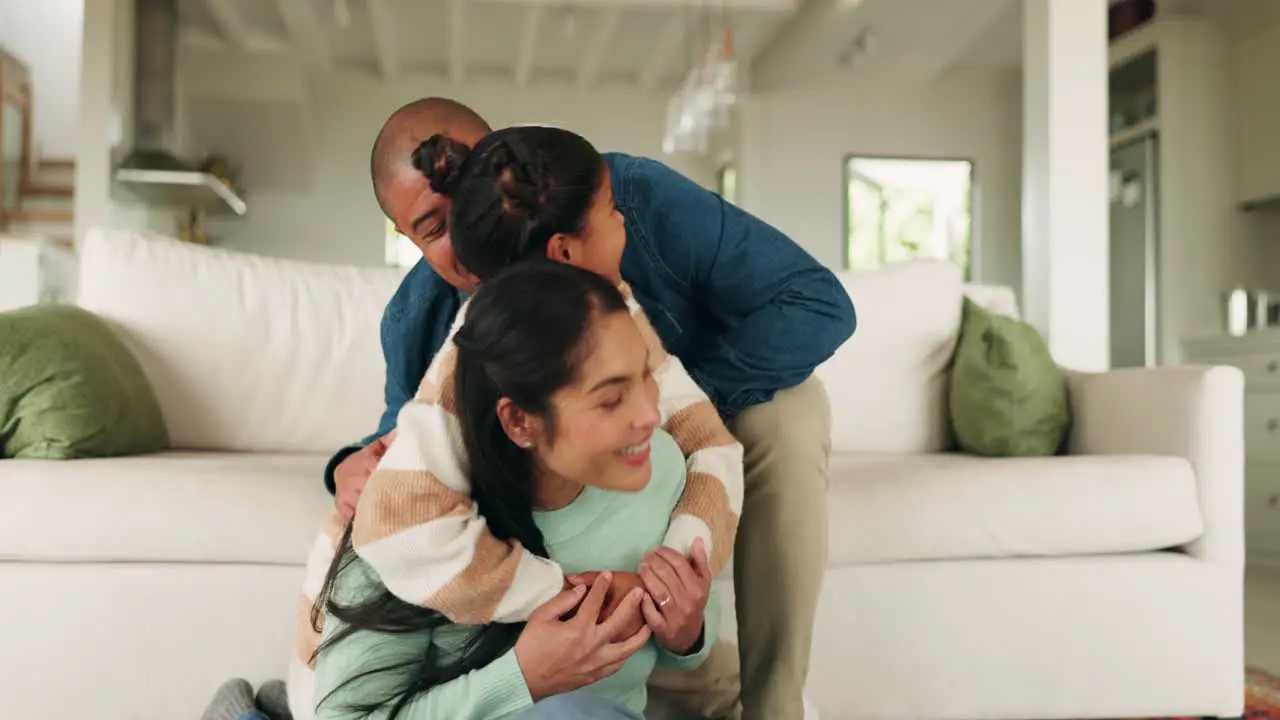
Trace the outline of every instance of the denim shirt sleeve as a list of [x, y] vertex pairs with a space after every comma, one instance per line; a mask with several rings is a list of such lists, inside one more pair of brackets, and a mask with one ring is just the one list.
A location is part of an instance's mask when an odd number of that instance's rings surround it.
[[[385, 310], [380, 324], [380, 338], [385, 365], [384, 406], [376, 431], [357, 442], [339, 449], [329, 460], [324, 473], [325, 486], [331, 494], [335, 493], [334, 469], [347, 457], [395, 428], [399, 412], [412, 395], [444, 338], [454, 315], [448, 312], [451, 303], [443, 302], [442, 292], [453, 293], [452, 288], [444, 288], [444, 282], [423, 266], [415, 268]], [[440, 313], [448, 313], [446, 318], [435, 317]]]
[[628, 158], [625, 183], [627, 203], [636, 220], [641, 242], [647, 243], [675, 281], [684, 285], [696, 300], [729, 325], [728, 331], [707, 340], [708, 346], [689, 363], [690, 374], [728, 418], [747, 407], [770, 400], [777, 390], [799, 385], [851, 335], [857, 325], [852, 301], [835, 275], [783, 233], [657, 161], [640, 158]]
[[406, 318], [402, 316], [395, 318], [384, 318], [381, 331], [381, 339], [386, 367], [384, 394], [385, 407], [375, 432], [361, 441], [361, 447], [386, 434], [395, 428], [400, 409], [410, 398], [412, 391], [406, 384], [410, 374], [409, 367], [421, 364], [421, 360], [414, 362], [415, 358], [420, 357], [425, 353], [421, 346], [425, 333], [412, 332], [412, 324], [405, 322]]

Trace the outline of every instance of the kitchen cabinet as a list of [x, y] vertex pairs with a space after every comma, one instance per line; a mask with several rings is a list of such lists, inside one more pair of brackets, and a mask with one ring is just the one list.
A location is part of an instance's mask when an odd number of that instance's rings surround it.
[[[1114, 41], [1109, 48], [1109, 110], [1111, 117], [1112, 256], [1113, 310], [1130, 319], [1147, 318], [1144, 323], [1122, 323], [1127, 330], [1154, 334], [1155, 351], [1145, 355], [1160, 364], [1179, 364], [1185, 338], [1215, 332], [1221, 327], [1219, 300], [1222, 290], [1241, 283], [1241, 268], [1257, 267], [1252, 240], [1238, 230], [1240, 212], [1235, 191], [1235, 134], [1231, 110], [1229, 38], [1215, 19], [1164, 14]], [[1134, 278], [1146, 278], [1147, 290], [1130, 295]], [[1144, 157], [1143, 144], [1151, 148], [1150, 157]]]
[[1237, 195], [1240, 204], [1247, 207], [1280, 202], [1280, 25], [1272, 25], [1264, 30], [1233, 43], [1231, 59], [1235, 84]]
[[1244, 505], [1246, 553], [1250, 564], [1280, 567], [1280, 330], [1269, 329], [1241, 337], [1213, 337], [1188, 341], [1186, 352], [1188, 361], [1196, 364], [1229, 365], [1239, 368], [1245, 376], [1245, 476]]

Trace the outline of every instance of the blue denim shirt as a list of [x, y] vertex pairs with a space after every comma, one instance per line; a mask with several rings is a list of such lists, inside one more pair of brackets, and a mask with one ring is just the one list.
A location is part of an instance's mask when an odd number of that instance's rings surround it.
[[[853, 304], [835, 275], [782, 233], [655, 160], [607, 152], [616, 207], [625, 218], [627, 240], [621, 264], [624, 276], [667, 349], [678, 357], [727, 420], [750, 406], [770, 400], [777, 391], [800, 384], [853, 333], [856, 323]], [[382, 315], [381, 338], [386, 364], [385, 409], [375, 433], [335, 454], [325, 471], [326, 486], [333, 492], [333, 469], [349, 454], [394, 428], [400, 407], [411, 398], [446, 335], [465, 297], [435, 274], [425, 262], [420, 260], [404, 279]]]

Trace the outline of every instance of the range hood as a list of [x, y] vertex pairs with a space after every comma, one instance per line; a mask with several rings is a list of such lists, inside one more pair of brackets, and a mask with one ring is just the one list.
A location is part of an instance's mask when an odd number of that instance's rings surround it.
[[114, 175], [117, 184], [135, 198], [147, 204], [173, 207], [182, 209], [197, 208], [212, 214], [245, 215], [248, 206], [234, 188], [217, 176], [181, 159], [173, 149], [175, 143], [176, 103], [177, 0], [136, 0], [134, 98], [133, 112], [134, 148], [121, 162]]

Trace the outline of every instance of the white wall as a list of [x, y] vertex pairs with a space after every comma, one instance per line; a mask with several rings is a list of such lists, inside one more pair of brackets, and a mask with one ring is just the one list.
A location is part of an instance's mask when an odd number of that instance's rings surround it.
[[[469, 103], [496, 127], [518, 123], [554, 123], [580, 132], [600, 148], [660, 158], [666, 98], [627, 91], [602, 91], [584, 95], [571, 86], [545, 86], [519, 91], [506, 82], [476, 82], [457, 89], [437, 77], [407, 76], [391, 82], [353, 73], [310, 75], [299, 59], [184, 49], [178, 55], [178, 141], [189, 160], [217, 151], [239, 168], [250, 212], [243, 218], [209, 221], [208, 229], [216, 244], [235, 249], [316, 261], [376, 265], [384, 262], [384, 220], [373, 197], [369, 176], [369, 151], [383, 120], [401, 104], [430, 95], [447, 95]], [[77, 239], [98, 224], [175, 234], [181, 213], [137, 204], [111, 183], [111, 171], [132, 143], [133, 0], [95, 0], [89, 7], [82, 63], [85, 80], [79, 114], [75, 209]], [[663, 158], [673, 167], [709, 188], [714, 184], [713, 164], [701, 158]]]
[[[601, 91], [584, 96], [572, 87], [544, 86], [519, 91], [506, 82], [471, 82], [459, 89], [432, 77], [408, 77], [391, 82], [349, 72], [308, 79], [295, 60], [230, 56], [217, 52], [187, 50], [179, 58], [187, 150], [197, 156], [216, 150], [241, 167], [249, 209], [247, 217], [208, 224], [219, 245], [277, 256], [369, 265], [384, 261], [383, 217], [373, 197], [369, 174], [369, 153], [376, 134], [388, 115], [407, 101], [435, 94], [453, 97], [473, 107], [496, 127], [522, 123], [552, 123], [581, 133], [599, 148], [660, 158], [666, 99], [627, 91]], [[663, 159], [708, 187], [715, 181], [710, 164], [685, 158]]]
[[113, 224], [110, 179], [113, 152], [121, 140], [113, 130], [121, 126], [115, 121], [128, 106], [124, 101], [132, 84], [127, 69], [132, 60], [132, 0], [96, 0], [85, 9], [85, 30], [81, 51], [81, 91], [78, 102], [77, 145], [75, 172], [74, 217], [76, 241], [83, 239], [89, 228], [101, 224]]
[[0, 0], [0, 44], [24, 62], [31, 69], [34, 101], [34, 129], [37, 146], [42, 157], [73, 158], [77, 150], [80, 93], [81, 49], [85, 0]]
[[177, 213], [140, 205], [121, 195], [111, 181], [112, 170], [130, 149], [132, 141], [132, 103], [134, 39], [134, 0], [94, 0], [85, 7], [85, 30], [82, 49], [75, 163], [74, 223], [76, 240], [82, 239], [89, 228], [99, 225], [140, 229], [169, 233], [174, 232]]
[[1021, 91], [1019, 75], [992, 71], [953, 73], [928, 86], [896, 75], [891, 69], [877, 68], [830, 75], [798, 89], [783, 90], [750, 99], [743, 109], [739, 191], [744, 207], [785, 231], [823, 263], [839, 269], [843, 261], [843, 159], [850, 154], [925, 156], [973, 159], [975, 176], [973, 280], [1021, 287], [1020, 207], [1021, 169]]
[[[246, 218], [210, 222], [209, 231], [221, 245], [268, 254], [333, 262], [380, 264], [383, 260], [383, 220], [373, 198], [368, 175], [368, 152], [382, 120], [402, 103], [431, 94], [448, 94], [472, 105], [496, 126], [525, 122], [555, 123], [581, 132], [601, 148], [660, 158], [707, 187], [714, 187], [718, 159], [664, 158], [660, 152], [666, 97], [613, 90], [583, 96], [571, 87], [540, 86], [518, 91], [506, 83], [471, 83], [457, 89], [434, 77], [406, 77], [392, 83], [355, 74], [309, 76], [296, 60], [185, 50], [179, 56], [181, 134], [191, 155], [217, 150], [241, 167], [250, 212]], [[976, 161], [974, 280], [1020, 286], [1021, 87], [1017, 75], [990, 72], [952, 75], [930, 86], [904, 82], [889, 72], [831, 75], [805, 87], [744, 100], [738, 134], [729, 144], [737, 154], [741, 205], [788, 233], [821, 261], [838, 268], [842, 263], [843, 157], [852, 153], [963, 157]], [[86, 36], [85, 76], [97, 71], [96, 87], [86, 87], [82, 132], [88, 140], [77, 176], [77, 237], [93, 224], [103, 222], [174, 232], [174, 215], [134, 205], [113, 194], [108, 181], [110, 162], [128, 147], [132, 56], [129, 4], [123, 0], [99, 0], [93, 11], [116, 27]]]
[[[1241, 272], [1232, 284], [1243, 284], [1275, 292], [1280, 291], [1280, 207], [1270, 206], [1262, 209], [1240, 213], [1239, 222], [1243, 240], [1252, 243], [1261, 261], [1253, 265], [1253, 273]], [[1227, 17], [1227, 42], [1233, 46], [1280, 23], [1280, 4], [1271, 0], [1238, 0], [1236, 7]], [[1256, 101], [1242, 95], [1244, 91], [1235, 82], [1227, 88], [1231, 98], [1231, 110], [1239, 114]], [[1226, 58], [1233, 79], [1244, 75], [1239, 63], [1247, 61], [1241, 54], [1229, 50]], [[1279, 66], [1270, 69], [1280, 74]], [[1280, 142], [1273, 136], [1272, 142]]]
[[1181, 363], [1186, 339], [1220, 333], [1223, 329], [1222, 294], [1241, 282], [1253, 284], [1258, 274], [1261, 254], [1250, 234], [1254, 219], [1238, 209], [1234, 157], [1234, 108], [1231, 101], [1232, 72], [1229, 60], [1230, 39], [1219, 22], [1194, 18], [1169, 17], [1160, 25], [1157, 92], [1159, 99], [1159, 251], [1162, 360], [1168, 364]]

